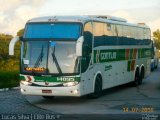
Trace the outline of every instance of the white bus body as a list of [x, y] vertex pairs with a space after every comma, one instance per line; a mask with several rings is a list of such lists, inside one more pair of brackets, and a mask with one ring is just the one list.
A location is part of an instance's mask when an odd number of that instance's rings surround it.
[[28, 21], [26, 25], [24, 35], [22, 39], [21, 56], [21, 71], [20, 78], [21, 80], [20, 85], [22, 94], [27, 95], [56, 96], [78, 96], [89, 95], [95, 98], [100, 96], [101, 90], [108, 88], [131, 82], [137, 85], [141, 84], [143, 78], [151, 73], [150, 72], [151, 47], [150, 28], [143, 24], [132, 24], [123, 19], [109, 16], [57, 16], [53, 17], [49, 17], [35, 18]]

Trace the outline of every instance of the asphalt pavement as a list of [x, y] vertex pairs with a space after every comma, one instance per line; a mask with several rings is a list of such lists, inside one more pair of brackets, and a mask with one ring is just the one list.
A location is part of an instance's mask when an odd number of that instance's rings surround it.
[[[39, 119], [44, 119], [51, 120], [49, 119], [72, 120], [104, 120], [108, 119], [113, 120], [126, 120], [130, 119], [135, 120], [160, 120], [160, 67], [158, 69], [152, 72], [150, 76], [145, 79], [144, 80], [142, 85], [138, 87], [132, 87], [128, 84], [105, 90], [103, 93], [103, 96], [97, 99], [78, 98], [70, 97], [55, 97], [54, 99], [48, 100], [45, 99], [40, 96], [25, 96], [21, 94], [19, 90], [0, 91], [0, 119], [6, 120], [11, 118], [27, 120], [28, 119], [32, 119], [32, 120], [36, 119], [41, 120]], [[25, 116], [28, 115], [29, 117]]]

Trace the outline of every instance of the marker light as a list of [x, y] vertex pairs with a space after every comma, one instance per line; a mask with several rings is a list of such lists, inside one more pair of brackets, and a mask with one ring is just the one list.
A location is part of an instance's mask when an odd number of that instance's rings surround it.
[[25, 81], [21, 81], [21, 85], [22, 84], [27, 86], [33, 84], [31, 82]]
[[74, 94], [78, 94], [78, 90], [74, 90], [73, 92]]
[[25, 89], [21, 89], [21, 92], [25, 92], [26, 90]]
[[78, 84], [78, 82], [67, 82], [62, 84], [66, 87], [74, 86]]

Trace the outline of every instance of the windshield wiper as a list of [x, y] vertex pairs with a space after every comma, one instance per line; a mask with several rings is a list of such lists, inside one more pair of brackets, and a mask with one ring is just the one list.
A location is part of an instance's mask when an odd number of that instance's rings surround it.
[[59, 73], [62, 74], [62, 71], [60, 67], [56, 57], [55, 54], [55, 46], [54, 46], [52, 54], [53, 62], [54, 63], [55, 61], [55, 64]]
[[39, 67], [40, 63], [40, 61], [41, 63], [44, 55], [43, 50], [43, 44], [41, 50], [41, 51], [39, 55], [38, 59], [37, 59], [35, 64], [34, 67], [35, 68]]

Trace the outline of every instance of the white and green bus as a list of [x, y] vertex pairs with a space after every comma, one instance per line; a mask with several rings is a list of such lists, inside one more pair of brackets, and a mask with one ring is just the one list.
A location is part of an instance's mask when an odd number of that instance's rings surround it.
[[102, 90], [130, 82], [136, 86], [141, 84], [143, 78], [150, 74], [151, 48], [151, 35], [150, 28], [144, 24], [134, 24], [128, 23], [125, 19], [109, 16], [55, 16], [53, 17], [44, 17], [31, 19], [26, 23], [23, 37], [15, 37], [10, 43], [10, 55], [14, 55], [14, 45], [19, 39], [21, 42], [20, 75], [20, 83], [21, 93], [25, 95], [39, 95], [48, 98], [54, 96], [79, 96], [87, 95], [93, 98], [101, 96]]

